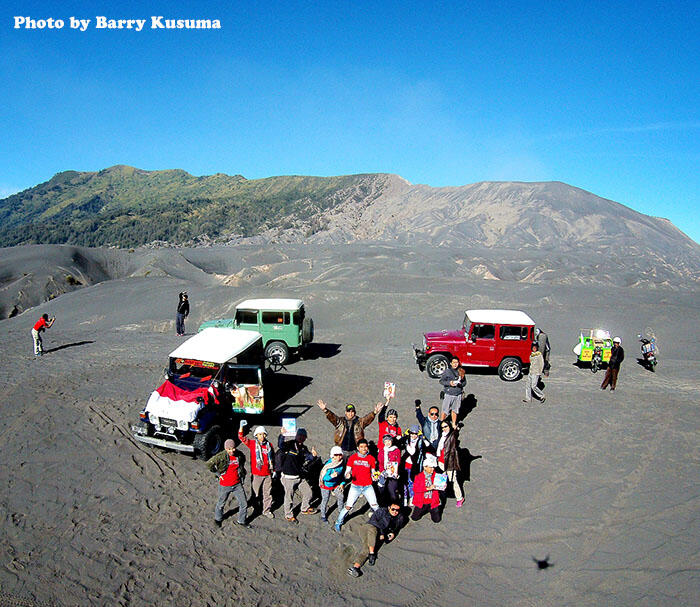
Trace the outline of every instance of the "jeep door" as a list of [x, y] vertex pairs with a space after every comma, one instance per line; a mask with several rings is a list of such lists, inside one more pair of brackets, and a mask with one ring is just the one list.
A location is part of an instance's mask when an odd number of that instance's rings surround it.
[[299, 346], [299, 330], [292, 322], [292, 315], [290, 311], [263, 311], [261, 314], [261, 327], [265, 342], [272, 341], [280, 341], [293, 348]]
[[461, 360], [462, 364], [473, 366], [492, 366], [495, 364], [496, 352], [496, 327], [492, 324], [482, 324], [472, 323], [469, 332], [467, 336], [466, 345], [467, 350], [465, 359]]
[[259, 311], [257, 310], [236, 309], [235, 318], [235, 327], [241, 329], [250, 330], [260, 332], [259, 321]]

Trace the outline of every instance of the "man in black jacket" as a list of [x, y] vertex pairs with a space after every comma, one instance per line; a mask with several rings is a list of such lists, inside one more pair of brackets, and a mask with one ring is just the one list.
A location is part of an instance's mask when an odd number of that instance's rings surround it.
[[362, 540], [362, 547], [358, 553], [352, 566], [347, 570], [347, 574], [357, 578], [362, 574], [361, 567], [366, 558], [371, 566], [375, 565], [376, 559], [375, 548], [378, 541], [391, 542], [405, 523], [405, 518], [400, 512], [400, 504], [393, 500], [388, 507], [381, 507], [375, 510], [368, 522], [362, 525], [360, 529], [360, 536]]
[[612, 392], [616, 389], [617, 380], [620, 367], [624, 359], [624, 350], [621, 345], [621, 340], [618, 336], [613, 339], [613, 344], [606, 374], [600, 388], [604, 390], [609, 384]]
[[281, 480], [284, 490], [284, 512], [286, 520], [293, 523], [298, 522], [293, 513], [292, 504], [294, 494], [298, 488], [302, 496], [301, 513], [307, 515], [316, 514], [318, 510], [310, 506], [312, 495], [312, 489], [306, 477], [308, 468], [317, 457], [315, 449], [309, 450], [304, 444], [308, 434], [305, 429], [299, 428], [294, 439], [286, 441], [284, 435], [280, 434], [278, 440], [278, 454], [276, 464], [277, 471], [281, 473]]
[[184, 323], [185, 319], [189, 314], [190, 309], [187, 291], [179, 293], [179, 301], [176, 314], [176, 331], [178, 336], [182, 336], [185, 335], [185, 325]]

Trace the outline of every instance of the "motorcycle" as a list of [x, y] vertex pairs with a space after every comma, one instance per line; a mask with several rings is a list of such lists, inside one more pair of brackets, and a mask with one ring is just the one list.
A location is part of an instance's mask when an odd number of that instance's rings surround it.
[[649, 338], [643, 336], [639, 333], [638, 337], [641, 344], [641, 350], [643, 358], [643, 362], [645, 367], [653, 373], [658, 363], [657, 357], [658, 351], [656, 345], [655, 339], [654, 335]]
[[594, 347], [593, 353], [591, 359], [591, 369], [592, 373], [596, 373], [602, 364], [602, 348], [599, 344]]

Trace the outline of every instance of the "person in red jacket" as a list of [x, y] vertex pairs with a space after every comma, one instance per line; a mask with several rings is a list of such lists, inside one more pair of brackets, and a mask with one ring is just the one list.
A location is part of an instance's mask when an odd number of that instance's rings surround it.
[[246, 425], [245, 420], [241, 420], [238, 435], [239, 440], [248, 447], [250, 454], [251, 469], [252, 473], [251, 482], [251, 494], [255, 509], [259, 502], [262, 501], [262, 515], [271, 519], [275, 517], [271, 511], [272, 501], [272, 477], [274, 457], [274, 450], [271, 444], [267, 439], [267, 431], [263, 426], [259, 426], [253, 431], [254, 439], [246, 438], [243, 433], [243, 429]]
[[221, 528], [223, 517], [223, 509], [229, 496], [233, 494], [236, 498], [239, 506], [237, 524], [248, 529], [250, 525], [246, 522], [247, 510], [247, 501], [243, 485], [244, 470], [239, 459], [240, 454], [235, 451], [235, 444], [233, 439], [227, 439], [224, 444], [225, 450], [217, 454], [210, 459], [206, 463], [209, 470], [216, 473], [219, 479], [218, 498], [215, 510], [215, 525]]
[[34, 354], [38, 357], [43, 355], [43, 346], [41, 336], [41, 332], [49, 328], [53, 325], [55, 318], [49, 318], [48, 314], [44, 313], [40, 319], [35, 323], [31, 331], [34, 344]]
[[417, 521], [430, 511], [431, 520], [435, 523], [439, 523], [441, 519], [440, 505], [441, 501], [439, 492], [434, 485], [436, 475], [435, 470], [437, 463], [436, 459], [433, 455], [429, 455], [424, 458], [423, 466], [424, 470], [416, 476], [413, 485], [413, 501], [414, 509], [411, 515], [412, 520]]
[[[397, 443], [401, 440], [402, 434], [402, 428], [397, 424], [398, 414], [395, 409], [391, 409], [385, 410], [389, 401], [387, 398], [387, 402], [379, 413], [378, 415], [379, 427], [379, 435], [378, 446], [381, 450], [382, 440], [385, 435], [390, 435]], [[383, 414], [386, 410], [386, 416]]]
[[382, 444], [379, 448], [378, 453], [378, 460], [380, 476], [378, 482], [380, 498], [383, 504], [387, 504], [399, 501], [399, 477], [401, 457], [400, 449], [394, 444], [396, 439], [389, 434], [385, 434], [382, 439]]

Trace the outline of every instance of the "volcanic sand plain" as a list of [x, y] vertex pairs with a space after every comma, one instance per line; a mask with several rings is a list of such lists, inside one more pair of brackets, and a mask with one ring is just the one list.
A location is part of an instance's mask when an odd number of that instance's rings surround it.
[[[443, 249], [421, 250], [369, 244], [332, 247], [316, 254], [299, 247], [169, 250], [159, 252], [159, 271], [139, 271], [70, 292], [0, 323], [2, 346], [0, 538], [0, 605], [360, 605], [376, 607], [387, 605], [584, 605], [696, 606], [700, 595], [700, 415], [699, 299], [697, 291], [488, 280], [463, 271]], [[160, 383], [168, 354], [183, 340], [174, 334], [174, 311], [179, 290], [188, 289], [193, 309], [186, 327], [190, 336], [205, 319], [230, 316], [235, 303], [246, 297], [290, 296], [303, 298], [317, 330], [312, 355], [287, 365], [277, 379], [289, 388], [289, 399], [262, 419], [275, 442], [282, 415], [294, 415], [324, 459], [332, 444], [332, 428], [315, 404], [320, 397], [338, 414], [346, 402], [354, 402], [362, 416], [381, 398], [384, 381], [396, 381], [399, 424], [404, 428], [414, 423], [414, 399], [421, 399], [424, 409], [439, 401], [439, 384], [418, 371], [410, 347], [425, 331], [457, 328], [468, 308], [513, 308], [525, 310], [551, 336], [553, 369], [546, 381], [546, 403], [522, 404], [524, 382], [505, 383], [492, 373], [469, 373], [461, 443], [466, 452], [465, 506], [458, 510], [449, 498], [441, 524], [410, 522], [358, 581], [346, 575], [367, 510], [362, 501], [339, 536], [316, 516], [301, 516], [298, 526], [287, 524], [279, 508], [273, 521], [257, 516], [248, 530], [235, 526], [230, 512], [221, 530], [212, 524], [217, 481], [200, 460], [136, 443], [129, 429], [152, 390]], [[621, 336], [626, 353], [616, 393], [599, 390], [602, 374], [575, 366], [572, 351], [580, 327], [602, 326]], [[653, 328], [660, 347], [659, 368], [653, 375], [639, 364], [636, 333]], [[44, 338], [45, 356], [34, 360], [29, 329], [43, 311], [58, 317]], [[3, 249], [5, 263], [24, 263], [25, 248]], [[39, 251], [47, 268], [55, 263], [50, 248]], [[369, 439], [377, 440], [377, 421], [366, 430]], [[551, 566], [540, 570], [533, 559], [546, 559]]]

